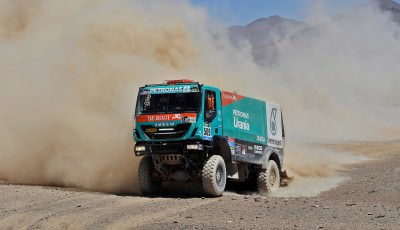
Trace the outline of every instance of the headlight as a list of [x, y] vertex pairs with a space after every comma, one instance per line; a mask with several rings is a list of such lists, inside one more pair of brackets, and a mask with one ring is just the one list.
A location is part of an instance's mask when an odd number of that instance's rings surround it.
[[146, 146], [142, 145], [138, 145], [140, 146], [135, 146], [135, 152], [141, 152], [146, 151]]
[[203, 145], [201, 144], [188, 144], [187, 146], [187, 150], [203, 150]]

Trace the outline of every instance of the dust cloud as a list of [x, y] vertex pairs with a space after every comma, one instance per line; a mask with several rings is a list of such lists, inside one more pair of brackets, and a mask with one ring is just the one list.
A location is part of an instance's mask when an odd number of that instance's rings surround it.
[[191, 5], [187, 1], [73, 0], [66, 2], [46, 0], [2, 0], [0, 4], [0, 117], [2, 124], [0, 131], [0, 178], [13, 183], [71, 186], [99, 191], [122, 192], [137, 192], [136, 175], [137, 158], [133, 154], [132, 128], [135, 99], [138, 87], [147, 83], [159, 83], [166, 79], [190, 78], [228, 90], [236, 90], [242, 94], [280, 103], [284, 110], [285, 127], [287, 132], [287, 145], [285, 166], [296, 179], [290, 186], [282, 190], [282, 196], [314, 195], [331, 188], [342, 181], [337, 172], [346, 164], [357, 162], [366, 158], [348, 153], [330, 151], [311, 144], [315, 143], [331, 143], [353, 140], [384, 140], [397, 131], [399, 110], [396, 106], [400, 103], [398, 93], [400, 86], [396, 73], [400, 71], [397, 61], [400, 55], [398, 26], [391, 22], [389, 15], [383, 14], [372, 5], [350, 16], [340, 19], [324, 16], [321, 9], [311, 13], [309, 20], [310, 28], [278, 41], [279, 64], [269, 69], [262, 68], [253, 63], [249, 46], [233, 49], [224, 33], [225, 26], [210, 21], [205, 10]]
[[2, 124], [0, 134], [0, 177], [14, 183], [74, 186], [89, 189], [104, 191], [135, 191], [136, 159], [133, 154], [132, 128], [133, 124], [133, 109], [138, 86], [150, 82], [158, 82], [177, 75], [179, 71], [197, 60], [197, 48], [188, 28], [197, 28], [192, 23], [203, 18], [203, 13], [184, 4], [161, 3], [148, 5], [146, 1], [118, 1], [76, 0], [65, 2], [46, 0], [12, 0], [0, 2], [0, 101], [1, 106], [0, 117]]
[[278, 89], [283, 89], [281, 100], [285, 110], [288, 134], [286, 166], [291, 174], [298, 178], [291, 185], [281, 190], [279, 196], [313, 196], [330, 189], [346, 179], [338, 173], [344, 166], [366, 160], [369, 157], [347, 151], [333, 151], [310, 143], [349, 143], [359, 141], [381, 141], [398, 140], [400, 120], [398, 119], [400, 112], [398, 93], [400, 88], [398, 75], [400, 68], [396, 63], [400, 56], [399, 46], [400, 42], [399, 31], [400, 27], [392, 21], [390, 14], [382, 12], [377, 5], [378, 1], [370, 1], [370, 3], [339, 16], [333, 17], [326, 16], [322, 5], [312, 8], [308, 23], [309, 27], [298, 33], [279, 42], [280, 64], [271, 71]]

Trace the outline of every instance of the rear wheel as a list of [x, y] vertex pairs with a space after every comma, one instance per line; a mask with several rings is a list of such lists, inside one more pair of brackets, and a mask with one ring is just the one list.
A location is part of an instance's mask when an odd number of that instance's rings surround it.
[[207, 161], [203, 167], [202, 172], [202, 176], [203, 188], [206, 193], [212, 196], [221, 196], [224, 190], [225, 190], [226, 182], [226, 168], [225, 163], [222, 157], [218, 155], [212, 155]]
[[139, 183], [140, 189], [143, 195], [154, 195], [160, 192], [161, 186], [161, 181], [154, 180], [153, 176], [154, 170], [154, 165], [151, 156], [143, 156], [141, 160], [139, 166], [139, 173], [138, 171], [139, 177]]
[[267, 163], [266, 169], [260, 169], [257, 173], [257, 186], [260, 193], [267, 194], [271, 194], [277, 191], [279, 187], [280, 183], [280, 178], [279, 169], [275, 161], [271, 160]]

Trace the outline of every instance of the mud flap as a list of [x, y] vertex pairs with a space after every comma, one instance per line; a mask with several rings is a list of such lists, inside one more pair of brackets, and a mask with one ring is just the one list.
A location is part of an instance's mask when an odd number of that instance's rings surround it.
[[227, 173], [227, 177], [231, 179], [239, 179], [239, 174], [238, 167], [236, 163], [227, 163], [226, 165]]
[[289, 177], [286, 170], [282, 171], [280, 171], [280, 179], [281, 177], [280, 185], [281, 187], [285, 187], [288, 186], [291, 181], [293, 181], [294, 177], [292, 176], [293, 177]]

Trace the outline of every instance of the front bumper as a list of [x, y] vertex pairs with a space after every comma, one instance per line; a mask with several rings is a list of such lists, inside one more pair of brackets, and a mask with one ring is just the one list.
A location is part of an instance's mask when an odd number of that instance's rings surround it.
[[134, 151], [136, 156], [143, 156], [155, 154], [177, 154], [194, 153], [202, 151], [207, 147], [201, 142], [203, 141], [199, 141], [191, 140], [192, 141], [178, 142], [139, 142], [135, 144]]

